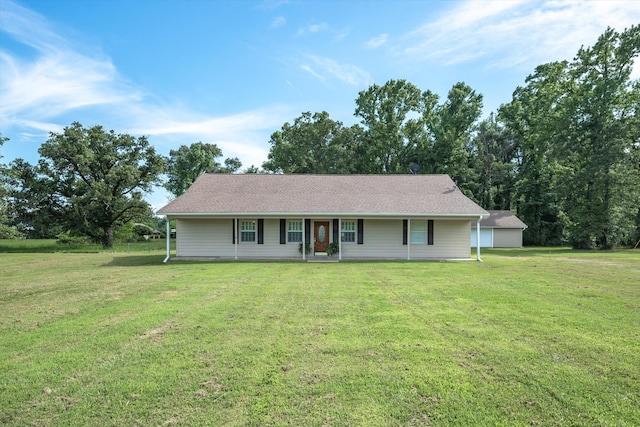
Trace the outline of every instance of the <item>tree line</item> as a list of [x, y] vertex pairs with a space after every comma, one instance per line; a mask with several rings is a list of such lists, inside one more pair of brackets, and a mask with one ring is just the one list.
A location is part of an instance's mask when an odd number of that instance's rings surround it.
[[[447, 174], [456, 180], [460, 189], [484, 208], [512, 210], [528, 225], [523, 237], [526, 245], [556, 245], [569, 243], [576, 248], [609, 248], [620, 245], [632, 245], [640, 239], [640, 82], [630, 77], [640, 49], [640, 26], [634, 26], [619, 33], [609, 28], [593, 46], [581, 48], [573, 60], [539, 65], [513, 93], [512, 99], [482, 121], [483, 96], [463, 82], [454, 84], [444, 99], [429, 90], [422, 90], [406, 80], [391, 80], [382, 85], [375, 84], [358, 94], [354, 115], [361, 121], [351, 127], [330, 118], [328, 112], [305, 112], [271, 135], [269, 157], [260, 167], [250, 166], [243, 173], [388, 174], [416, 173]], [[133, 220], [154, 218], [142, 195], [156, 185], [163, 185], [173, 196], [180, 196], [201, 173], [239, 173], [243, 164], [236, 158], [227, 158], [221, 164], [222, 152], [216, 145], [199, 142], [170, 151], [169, 158], [158, 155], [147, 139], [74, 123], [58, 134], [53, 132], [39, 150], [41, 158], [36, 166], [19, 159], [2, 168], [0, 236], [52, 237], [64, 232], [87, 236], [109, 248], [118, 229]]]

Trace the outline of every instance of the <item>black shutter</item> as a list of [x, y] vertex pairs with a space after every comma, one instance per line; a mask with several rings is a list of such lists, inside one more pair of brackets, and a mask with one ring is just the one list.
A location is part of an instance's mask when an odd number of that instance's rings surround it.
[[258, 219], [257, 224], [258, 239], [257, 243], [260, 244], [264, 244], [264, 219]]
[[232, 219], [232, 244], [236, 244], [236, 220], [234, 219]]
[[333, 242], [338, 243], [340, 240], [340, 234], [339, 225], [340, 227], [339, 221], [338, 219], [333, 219]]
[[287, 234], [286, 225], [286, 219], [280, 219], [280, 244], [286, 244], [286, 232]]
[[408, 243], [408, 220], [404, 219], [406, 220], [403, 220], [403, 245], [407, 245]]
[[306, 219], [305, 222], [305, 243], [309, 243], [312, 241], [310, 240], [311, 234], [311, 221], [310, 219]]
[[363, 236], [364, 232], [363, 227], [363, 219], [358, 219], [357, 222], [357, 244], [363, 244]]
[[434, 245], [434, 220], [428, 220], [427, 242], [428, 245]]

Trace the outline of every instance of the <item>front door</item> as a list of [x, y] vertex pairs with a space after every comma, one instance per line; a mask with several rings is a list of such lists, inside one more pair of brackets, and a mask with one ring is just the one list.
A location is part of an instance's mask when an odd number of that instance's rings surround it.
[[315, 222], [314, 229], [314, 250], [317, 254], [317, 252], [326, 252], [329, 244], [329, 222]]

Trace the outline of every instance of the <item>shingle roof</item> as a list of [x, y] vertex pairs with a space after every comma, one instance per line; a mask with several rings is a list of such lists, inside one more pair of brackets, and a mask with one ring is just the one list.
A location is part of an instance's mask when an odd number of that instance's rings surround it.
[[288, 214], [355, 214], [390, 215], [398, 214], [469, 215], [487, 215], [486, 211], [464, 195], [447, 175], [309, 175], [259, 174], [202, 174], [185, 193], [159, 210], [158, 215], [191, 215], [260, 214], [265, 215]]
[[[488, 218], [481, 220], [481, 228], [517, 228], [524, 229], [528, 226], [523, 222], [516, 216], [510, 211], [505, 210], [489, 210], [490, 215]], [[472, 227], [476, 226], [476, 221], [472, 222]]]

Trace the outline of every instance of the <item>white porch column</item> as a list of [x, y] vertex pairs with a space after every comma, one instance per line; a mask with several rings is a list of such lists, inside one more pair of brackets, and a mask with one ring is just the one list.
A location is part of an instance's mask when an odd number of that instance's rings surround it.
[[338, 242], [337, 242], [339, 246], [339, 260], [342, 260], [342, 253], [341, 234], [341, 218], [339, 218], [338, 228]]
[[477, 261], [482, 262], [481, 258], [480, 249], [480, 223], [483, 218], [483, 217], [481, 214], [477, 222], [476, 233], [476, 239]]
[[412, 219], [408, 218], [407, 223], [407, 260], [408, 260], [412, 259], [410, 257], [411, 237], [411, 220]]
[[165, 263], [169, 260], [170, 256], [170, 220], [168, 216], [165, 216], [166, 224], [166, 257], [163, 261], [163, 263]]
[[306, 225], [305, 220], [306, 219], [302, 218], [302, 259], [305, 260], [306, 258]]
[[234, 241], [235, 241], [234, 250], [235, 253], [234, 258], [236, 261], [238, 258], [238, 240], [239, 235], [238, 224], [238, 218], [234, 218], [234, 222], [235, 226], [234, 227], [235, 231], [234, 232], [235, 236]]

